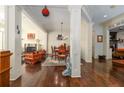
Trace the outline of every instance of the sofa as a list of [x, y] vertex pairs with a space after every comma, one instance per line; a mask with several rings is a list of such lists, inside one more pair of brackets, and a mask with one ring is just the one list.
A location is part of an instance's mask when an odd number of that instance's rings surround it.
[[38, 62], [40, 62], [44, 59], [46, 58], [46, 51], [44, 50], [41, 50], [37, 51], [24, 53], [23, 57], [24, 55], [24, 61], [25, 63], [34, 64]]

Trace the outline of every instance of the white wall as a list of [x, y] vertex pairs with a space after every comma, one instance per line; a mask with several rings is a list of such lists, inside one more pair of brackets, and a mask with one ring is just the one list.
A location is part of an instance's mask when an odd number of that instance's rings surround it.
[[108, 27], [113, 26], [115, 27], [116, 25], [114, 24], [121, 23], [122, 22], [124, 18], [124, 14], [121, 14], [117, 16], [112, 18], [112, 19], [109, 20], [104, 22], [105, 23], [102, 23], [104, 27], [103, 29], [105, 30], [103, 31], [104, 37], [104, 41], [103, 48], [103, 52], [106, 56], [106, 59], [111, 59], [112, 57], [112, 50], [109, 46], [109, 38], [110, 34], [109, 36], [109, 30], [110, 28]]
[[87, 16], [84, 12], [82, 12], [81, 25], [81, 58], [85, 60], [87, 62], [92, 62], [92, 24], [89, 20]]
[[8, 16], [8, 20], [7, 24], [8, 22], [7, 26], [9, 27], [7, 27], [8, 31], [7, 29], [8, 33], [7, 39], [8, 41], [8, 48], [13, 54], [11, 57], [11, 66], [12, 68], [10, 72], [10, 79], [12, 80], [16, 80], [20, 75], [21, 77], [22, 72], [21, 67], [21, 34], [18, 34], [17, 31], [18, 31], [17, 29], [17, 25], [19, 26], [20, 32], [21, 30], [21, 9], [19, 7], [15, 6], [8, 6], [8, 14], [7, 12]]
[[[103, 35], [103, 29], [102, 25], [98, 24], [94, 24], [93, 28], [94, 32], [94, 43], [93, 41], [94, 45], [94, 56], [92, 57], [97, 58], [98, 58], [98, 55], [103, 55], [103, 42], [97, 42], [97, 35]], [[104, 39], [104, 36], [103, 37]]]
[[[117, 32], [117, 41], [120, 37], [120, 39], [124, 39], [124, 32]], [[118, 43], [118, 48], [124, 48], [124, 43]]]
[[64, 40], [57, 40], [57, 35], [60, 34], [61, 34], [61, 31], [52, 31], [48, 33], [48, 52], [51, 53], [51, 46], [58, 46], [64, 43], [67, 43], [65, 44], [70, 45], [70, 32], [68, 31], [64, 31], [62, 32], [63, 36], [68, 38]]
[[[22, 47], [24, 50], [24, 46], [25, 42], [27, 45], [28, 43], [32, 44], [37, 43], [36, 40], [37, 39], [41, 40], [40, 41], [40, 43], [42, 46], [40, 47], [46, 50], [47, 50], [47, 33], [44, 29], [43, 30], [41, 26], [40, 28], [32, 21], [34, 20], [32, 20], [27, 16], [23, 13], [22, 14], [22, 38], [21, 36], [22, 40]], [[33, 40], [28, 40], [27, 37], [28, 32], [29, 33], [34, 33], [35, 35], [35, 39]]]
[[5, 37], [6, 25], [6, 7], [4, 6], [0, 6], [0, 49], [5, 49], [5, 43], [6, 45], [5, 41]]
[[[10, 78], [11, 80], [15, 80], [19, 77], [21, 76], [22, 72], [21, 57], [22, 49], [21, 44], [22, 46], [21, 41], [21, 34], [22, 33], [18, 34], [17, 25], [18, 25], [20, 31], [22, 32], [21, 25], [21, 16], [22, 18], [21, 13], [22, 11], [20, 7], [18, 6], [7, 6], [7, 37], [6, 35], [7, 39], [6, 38], [7, 42], [7, 49], [11, 51], [13, 54], [11, 57], [10, 62], [11, 60], [11, 66], [12, 68], [10, 72]], [[43, 33], [39, 33], [40, 31], [42, 30], [38, 30], [39, 32], [38, 32], [38, 37], [42, 38], [46, 38], [47, 40], [47, 37], [42, 37], [39, 35]], [[44, 43], [48, 41], [46, 40], [44, 41], [42, 42]], [[34, 28], [34, 30], [36, 30], [39, 28]], [[32, 25], [29, 26], [32, 27]], [[46, 47], [48, 46], [43, 46]]]

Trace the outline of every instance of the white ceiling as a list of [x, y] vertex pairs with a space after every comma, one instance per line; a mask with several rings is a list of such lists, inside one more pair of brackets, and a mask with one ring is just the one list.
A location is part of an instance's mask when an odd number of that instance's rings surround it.
[[67, 6], [63, 5], [65, 6], [61, 5], [56, 5], [52, 6], [52, 5], [47, 6], [48, 10], [49, 8], [50, 15], [48, 17], [44, 17], [41, 12], [44, 7], [45, 6], [40, 5], [42, 6], [37, 5], [39, 6], [35, 5], [32, 5], [26, 6], [26, 5], [22, 7], [27, 11], [30, 16], [32, 16], [33, 19], [47, 31], [49, 32], [52, 31], [60, 31], [61, 27], [61, 22], [63, 22], [63, 28], [61, 28], [65, 31], [68, 31], [69, 29], [69, 12], [67, 8]]
[[[92, 21], [96, 23], [100, 23], [108, 20], [114, 17], [123, 13], [124, 13], [124, 6], [120, 5], [88, 5], [86, 6], [89, 14], [92, 18]], [[106, 19], [105, 17], [104, 19], [104, 15], [107, 15]]]
[[[69, 15], [68, 6], [66, 5], [48, 5], [47, 8], [49, 9], [50, 15], [48, 17], [44, 17], [41, 12], [41, 10], [42, 10], [44, 6], [40, 5], [24, 5], [26, 6], [22, 6], [28, 13], [28, 14], [32, 16], [35, 21], [47, 31], [49, 32], [52, 31], [61, 31], [61, 22], [65, 23], [63, 25], [63, 30], [65, 31], [69, 31], [70, 20], [68, 19], [70, 19]], [[118, 5], [113, 6], [111, 5], [86, 5], [85, 7], [87, 10], [94, 23], [99, 23], [104, 22], [114, 17], [123, 13], [124, 13], [124, 6]], [[106, 19], [105, 17], [104, 19], [104, 15], [107, 15]], [[114, 8], [111, 8], [112, 7]]]

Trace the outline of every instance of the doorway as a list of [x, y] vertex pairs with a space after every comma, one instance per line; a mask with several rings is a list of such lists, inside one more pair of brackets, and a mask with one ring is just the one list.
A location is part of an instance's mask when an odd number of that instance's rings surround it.
[[109, 33], [110, 37], [109, 41], [110, 39], [109, 43], [110, 41], [110, 45], [109, 45], [112, 50], [112, 60], [113, 64], [118, 65], [116, 64], [123, 65], [124, 65], [124, 25], [120, 26], [119, 26], [109, 30], [110, 32]]

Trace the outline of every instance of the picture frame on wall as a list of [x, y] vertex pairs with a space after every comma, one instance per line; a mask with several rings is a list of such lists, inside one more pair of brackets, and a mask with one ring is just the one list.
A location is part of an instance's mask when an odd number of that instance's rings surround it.
[[97, 42], [103, 42], [103, 35], [97, 35]]
[[32, 40], [36, 39], [35, 38], [35, 33], [28, 33], [27, 35], [27, 39]]

